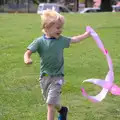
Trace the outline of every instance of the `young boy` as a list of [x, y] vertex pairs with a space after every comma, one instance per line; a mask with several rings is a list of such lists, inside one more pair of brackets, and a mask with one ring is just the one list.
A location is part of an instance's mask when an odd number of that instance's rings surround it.
[[64, 23], [64, 17], [55, 11], [53, 10], [45, 10], [41, 16], [43, 30], [42, 30], [44, 34], [43, 36], [38, 38], [31, 43], [27, 48], [27, 50], [24, 55], [24, 62], [27, 64], [31, 64], [32, 62], [31, 58], [30, 57], [32, 53], [37, 52], [40, 56], [41, 60], [40, 77], [40, 85], [42, 93], [47, 104], [47, 110], [48, 108], [47, 116], [47, 120], [54, 120], [55, 112], [55, 110], [57, 110], [59, 114], [58, 120], [67, 120], [67, 116], [68, 108], [64, 106], [61, 106], [60, 101], [61, 88], [64, 82], [64, 63], [63, 52], [64, 48], [68, 48], [71, 43], [75, 43], [79, 42], [84, 39], [90, 36], [91, 35], [87, 32], [84, 33], [84, 34], [72, 37], [71, 38], [65, 37], [61, 35]]

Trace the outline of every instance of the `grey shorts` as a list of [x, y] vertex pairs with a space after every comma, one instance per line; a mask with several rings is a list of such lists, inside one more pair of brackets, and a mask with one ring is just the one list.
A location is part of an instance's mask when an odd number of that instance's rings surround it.
[[60, 100], [61, 88], [64, 82], [64, 78], [62, 77], [54, 77], [46, 76], [48, 77], [45, 76], [41, 78], [40, 79], [40, 85], [41, 89], [44, 99], [46, 102], [46, 103], [50, 104], [59, 105], [60, 104]]

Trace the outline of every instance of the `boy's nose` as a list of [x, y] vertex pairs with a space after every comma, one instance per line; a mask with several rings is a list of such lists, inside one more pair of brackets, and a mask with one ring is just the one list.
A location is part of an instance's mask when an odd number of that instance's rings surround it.
[[60, 29], [59, 32], [62, 32], [62, 29]]

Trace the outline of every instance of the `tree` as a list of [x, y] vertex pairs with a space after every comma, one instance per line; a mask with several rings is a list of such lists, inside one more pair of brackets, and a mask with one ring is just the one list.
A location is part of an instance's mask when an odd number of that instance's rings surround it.
[[100, 4], [101, 11], [107, 12], [108, 11], [112, 11], [112, 1], [110, 0], [101, 0], [101, 6]]
[[85, 7], [93, 7], [93, 0], [85, 0]]
[[39, 5], [39, 0], [32, 0], [34, 4], [35, 4]]
[[32, 0], [33, 2], [34, 3], [38, 5], [40, 5], [38, 4], [43, 2], [44, 3], [48, 2], [47, 3], [57, 2], [57, 0]]
[[0, 0], [0, 5], [4, 5], [4, 0]]

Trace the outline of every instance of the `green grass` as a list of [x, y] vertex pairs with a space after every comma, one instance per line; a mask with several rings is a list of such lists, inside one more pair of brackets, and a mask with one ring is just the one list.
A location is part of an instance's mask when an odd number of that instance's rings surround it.
[[[46, 120], [46, 106], [43, 100], [40, 89], [39, 84], [39, 58], [37, 54], [32, 54], [33, 64], [26, 66], [23, 61], [23, 56], [27, 46], [36, 38], [42, 35], [41, 31], [40, 20], [39, 15], [33, 14], [0, 14], [0, 120]], [[108, 69], [107, 63], [105, 57], [98, 48], [92, 38], [89, 38], [78, 44], [71, 45], [70, 49], [65, 49], [65, 76], [66, 84], [63, 86], [62, 103], [68, 106], [70, 110], [68, 116], [68, 120], [120, 120], [120, 97], [109, 94], [107, 96], [102, 102], [95, 104], [90, 102], [81, 95], [80, 88], [82, 81], [89, 78], [99, 78], [104, 79], [107, 73]], [[100, 13], [98, 14], [64, 14], [66, 21], [63, 34], [66, 36], [71, 36], [81, 34], [85, 31], [85, 26], [89, 25], [93, 27], [97, 32], [102, 40], [105, 46], [108, 50], [112, 58], [114, 67], [115, 77], [115, 81], [119, 86], [120, 76], [119, 78], [120, 72], [120, 17], [119, 13]], [[94, 95], [98, 93], [101, 89], [95, 85], [93, 85], [86, 83], [85, 87], [89, 94]]]

